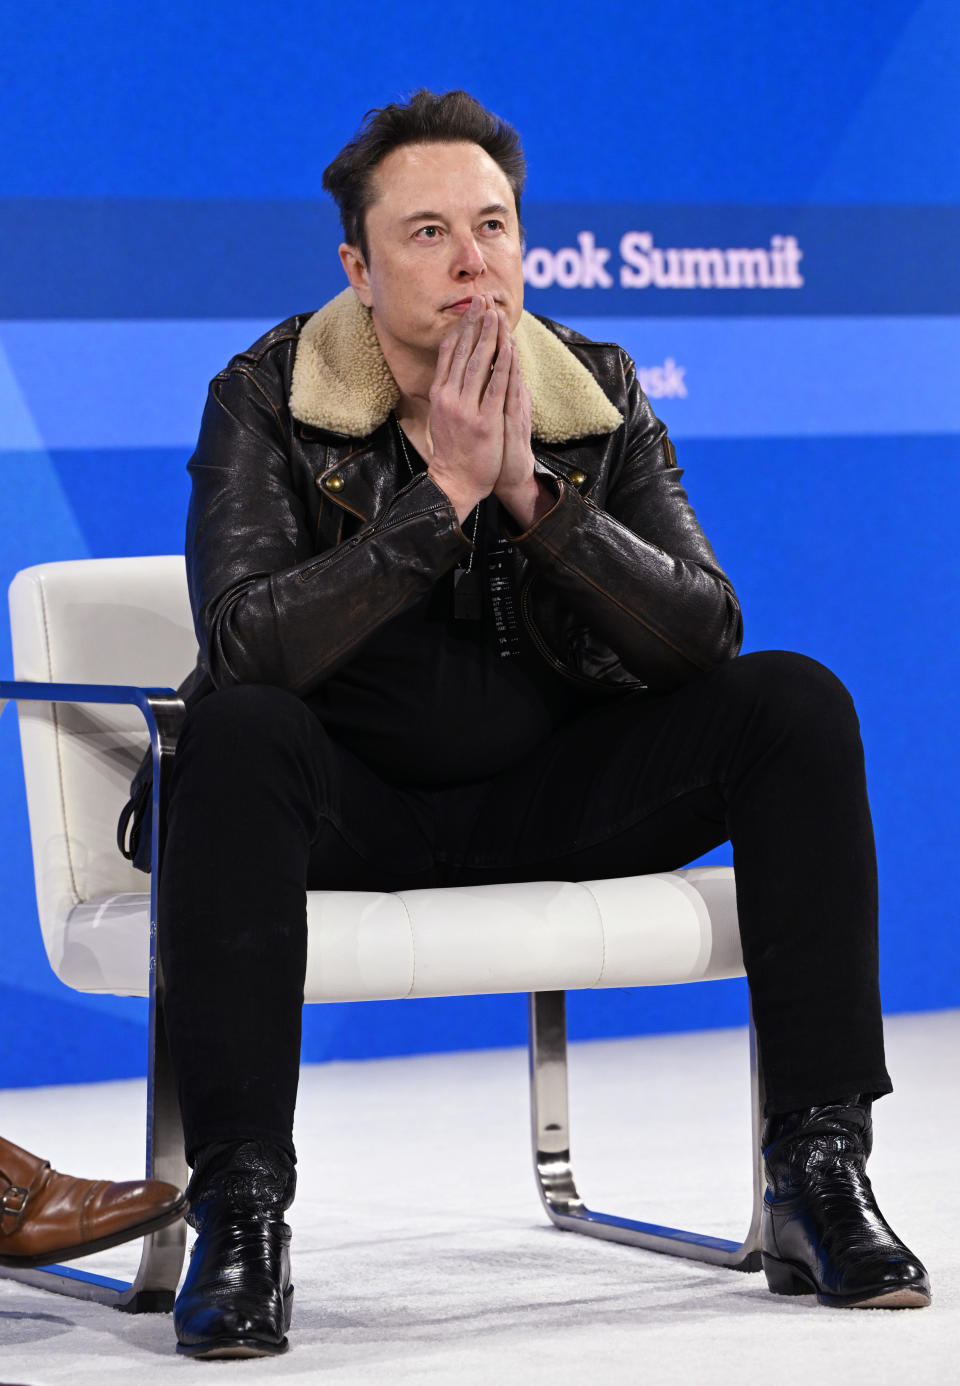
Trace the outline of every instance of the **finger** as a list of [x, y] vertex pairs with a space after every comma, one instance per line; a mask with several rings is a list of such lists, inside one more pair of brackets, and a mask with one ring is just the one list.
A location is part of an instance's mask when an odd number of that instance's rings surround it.
[[455, 340], [450, 363], [447, 381], [457, 392], [462, 392], [465, 374], [482, 330], [484, 312], [482, 297], [474, 295], [471, 299], [470, 307], [466, 310], [458, 335]]
[[531, 415], [531, 398], [530, 391], [523, 372], [519, 345], [515, 337], [511, 337], [514, 353], [514, 369], [512, 377], [512, 385], [515, 390], [515, 402], [525, 428], [529, 428]]
[[462, 375], [462, 366], [472, 350], [475, 343], [478, 329], [473, 325], [482, 320], [482, 309], [479, 296], [472, 296], [470, 305], [459, 321], [450, 330], [442, 341], [438, 351], [437, 366], [433, 383], [433, 387], [441, 387], [448, 382], [458, 347], [465, 339], [468, 343], [456, 384], [459, 391]]
[[482, 402], [482, 407], [492, 413], [503, 411], [513, 364], [513, 352], [509, 333], [505, 332], [503, 342], [498, 351]]
[[440, 388], [447, 383], [456, 345], [462, 332], [462, 323], [449, 332], [442, 340], [438, 351], [436, 368], [431, 388]]
[[[520, 389], [521, 403], [526, 420], [530, 423], [532, 412], [532, 399], [530, 390], [528, 385], [520, 370]], [[519, 349], [517, 353], [518, 367], [519, 369]]]
[[484, 396], [492, 380], [496, 362], [500, 360], [501, 356], [506, 356], [509, 365], [509, 349], [510, 335], [505, 316], [502, 312], [495, 310], [497, 320], [497, 335], [494, 354], [484, 382]]
[[504, 407], [509, 410], [513, 379], [515, 372], [513, 341], [508, 331], [505, 336], [505, 340], [498, 359], [503, 358], [506, 368], [506, 374], [504, 382]]
[[507, 390], [506, 407], [511, 413], [515, 413], [519, 410], [520, 402], [520, 388], [522, 380], [517, 349], [514, 339], [510, 337], [510, 351], [511, 365]]
[[497, 349], [498, 331], [499, 323], [497, 314], [492, 311], [485, 311], [483, 319], [480, 334], [472, 353], [465, 366], [462, 393], [475, 401], [478, 406], [487, 385]]

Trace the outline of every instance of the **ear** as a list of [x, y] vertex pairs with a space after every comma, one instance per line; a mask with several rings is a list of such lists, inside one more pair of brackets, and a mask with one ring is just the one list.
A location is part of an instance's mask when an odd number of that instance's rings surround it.
[[356, 247], [343, 242], [338, 249], [339, 256], [350, 284], [363, 304], [368, 307], [372, 307], [372, 296], [367, 268], [360, 250]]

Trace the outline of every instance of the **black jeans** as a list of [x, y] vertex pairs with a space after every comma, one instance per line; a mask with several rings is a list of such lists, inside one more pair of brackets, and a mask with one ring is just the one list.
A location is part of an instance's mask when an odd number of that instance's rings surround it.
[[788, 1111], [852, 1093], [888, 1093], [878, 987], [876, 862], [858, 722], [849, 692], [827, 668], [802, 655], [775, 651], [748, 654], [716, 667], [670, 694], [625, 694], [570, 721], [520, 763], [484, 782], [429, 791], [391, 787], [328, 735], [306, 701], [276, 688], [246, 685], [213, 693], [190, 710], [179, 744], [171, 786], [167, 841], [160, 887], [160, 947], [167, 988], [167, 1021], [189, 1156], [211, 1141], [259, 1136], [292, 1150], [306, 947], [305, 888], [377, 890], [545, 879], [595, 879], [676, 869], [729, 838], [733, 846], [742, 947], [762, 1053], [768, 1112]]

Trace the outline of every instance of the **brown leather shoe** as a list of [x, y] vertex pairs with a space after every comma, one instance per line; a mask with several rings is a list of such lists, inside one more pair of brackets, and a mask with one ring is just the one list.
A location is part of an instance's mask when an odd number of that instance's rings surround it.
[[157, 1181], [117, 1183], [79, 1179], [54, 1171], [47, 1162], [0, 1138], [0, 1266], [31, 1267], [81, 1257], [160, 1229], [182, 1217], [188, 1206], [185, 1196], [172, 1185]]

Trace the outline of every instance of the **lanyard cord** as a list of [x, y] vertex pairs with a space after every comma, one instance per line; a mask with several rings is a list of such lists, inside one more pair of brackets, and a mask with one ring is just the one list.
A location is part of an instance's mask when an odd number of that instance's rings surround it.
[[[392, 415], [398, 433], [403, 455], [411, 480], [415, 477], [415, 473], [411, 463], [408, 451], [406, 438], [395, 411]], [[472, 569], [476, 548], [479, 524], [481, 502], [475, 507], [474, 516], [473, 532], [471, 541], [473, 546], [465, 571], [469, 573]]]

